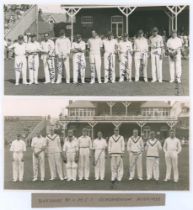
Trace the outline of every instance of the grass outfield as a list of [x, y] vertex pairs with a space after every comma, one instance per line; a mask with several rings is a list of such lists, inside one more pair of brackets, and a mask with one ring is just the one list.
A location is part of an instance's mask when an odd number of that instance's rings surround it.
[[[44, 72], [42, 62], [40, 62], [39, 76], [39, 80], [40, 84], [38, 85], [25, 86], [21, 85], [17, 86], [14, 85], [15, 81], [14, 69], [13, 68], [14, 64], [14, 60], [5, 60], [5, 73], [4, 77], [5, 81], [4, 86], [4, 93], [7, 95], [48, 95], [81, 96], [143, 96], [162, 96], [185, 95], [189, 95], [189, 60], [182, 60], [182, 83], [179, 87], [179, 93], [177, 93], [177, 86], [175, 83], [171, 83], [167, 82], [170, 80], [169, 71], [168, 58], [164, 58], [163, 63], [163, 83], [150, 83], [152, 82], [144, 83], [143, 81], [130, 83], [126, 82], [121, 83], [117, 82], [111, 85], [111, 83], [105, 84], [89, 84], [90, 80], [90, 73], [88, 59], [87, 57], [86, 80], [86, 84], [81, 85], [67, 84], [63, 82], [62, 84], [44, 84]], [[148, 66], [148, 76], [150, 82], [151, 80], [151, 63], [149, 59]], [[118, 63], [116, 60], [116, 71], [117, 81], [119, 76], [118, 67]], [[102, 75], [104, 75], [103, 64], [102, 65]], [[134, 64], [132, 69], [133, 69], [132, 75], [134, 76]], [[72, 66], [71, 68], [71, 79], [72, 77]]]
[[[48, 181], [50, 177], [47, 158], [46, 159], [46, 181], [42, 183], [41, 181], [32, 182], [32, 178], [33, 174], [32, 169], [32, 153], [30, 147], [25, 154], [25, 164], [24, 181], [21, 183], [18, 182], [13, 184], [12, 180], [12, 163], [11, 165], [12, 156], [8, 149], [9, 149], [7, 145], [5, 148], [5, 158], [4, 187], [5, 189], [30, 190], [112, 190], [112, 185], [110, 181], [110, 162], [108, 157], [106, 164], [106, 176], [104, 181], [94, 181], [94, 169], [91, 165], [91, 172], [90, 181], [82, 181], [70, 182], [57, 180], [55, 181]], [[116, 190], [139, 191], [139, 190], [152, 191], [183, 191], [189, 189], [189, 146], [183, 147], [182, 151], [179, 156], [179, 165], [180, 179], [178, 183], [175, 183], [171, 181], [166, 183], [162, 181], [165, 175], [165, 164], [163, 152], [160, 159], [160, 180], [162, 180], [158, 182], [152, 181], [137, 181], [139, 180], [129, 181], [127, 180], [128, 176], [128, 156], [129, 155], [125, 154], [124, 159], [124, 176], [122, 182], [116, 183], [113, 189]], [[145, 176], [146, 170], [144, 166], [143, 171]], [[145, 164], [145, 158], [143, 158], [143, 167]]]

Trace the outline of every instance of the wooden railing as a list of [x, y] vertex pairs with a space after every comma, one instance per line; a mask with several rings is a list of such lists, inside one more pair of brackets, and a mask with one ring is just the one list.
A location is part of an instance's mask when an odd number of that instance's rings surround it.
[[155, 120], [159, 121], [168, 120], [177, 120], [177, 117], [173, 116], [145, 116], [140, 115], [136, 116], [62, 116], [61, 115], [60, 120], [73, 121], [137, 121], [150, 121]]

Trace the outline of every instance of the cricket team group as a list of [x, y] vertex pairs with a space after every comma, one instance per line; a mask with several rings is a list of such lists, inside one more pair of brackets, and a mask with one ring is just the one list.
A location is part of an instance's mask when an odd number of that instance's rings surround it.
[[[91, 33], [92, 38], [89, 38], [87, 43], [83, 40], [80, 34], [75, 35], [73, 43], [66, 35], [64, 29], [60, 29], [60, 35], [54, 42], [48, 34], [44, 34], [44, 41], [38, 42], [35, 34], [30, 35], [30, 41], [25, 41], [24, 36], [19, 34], [17, 41], [6, 48], [9, 50], [13, 50], [15, 57], [15, 62], [14, 66], [15, 72], [15, 85], [19, 85], [20, 78], [22, 74], [22, 81], [24, 85], [38, 84], [38, 79], [40, 59], [41, 58], [43, 62], [44, 73], [45, 79], [45, 83], [54, 83], [58, 84], [62, 83], [63, 74], [65, 73], [66, 84], [72, 82], [70, 77], [71, 69], [70, 61], [72, 57], [73, 83], [85, 83], [85, 75], [86, 65], [85, 53], [89, 52], [89, 60], [90, 82], [91, 84], [95, 83], [97, 78], [98, 83], [102, 83], [101, 67], [103, 62], [104, 68], [104, 84], [109, 82], [113, 83], [116, 82], [116, 77], [115, 68], [118, 66], [119, 70], [119, 82], [127, 81], [132, 82], [134, 76], [134, 82], [138, 82], [142, 73], [144, 82], [148, 82], [147, 68], [149, 57], [151, 58], [151, 82], [158, 82], [162, 83], [163, 79], [162, 67], [163, 63], [163, 57], [167, 55], [169, 62], [170, 83], [174, 82], [181, 83], [182, 66], [181, 61], [183, 45], [183, 40], [177, 36], [177, 31], [172, 31], [171, 37], [166, 41], [164, 41], [157, 27], [153, 27], [150, 38], [145, 38], [143, 30], [139, 30], [136, 36], [132, 42], [126, 33], [119, 39], [115, 39], [112, 33], [108, 32], [105, 38], [101, 39], [94, 30]], [[132, 66], [135, 66], [135, 74], [132, 78]], [[116, 60], [118, 60], [118, 65], [116, 64]], [[104, 60], [102, 63], [102, 56]], [[134, 60], [134, 65], [132, 64]]]
[[[45, 157], [48, 157], [49, 168], [50, 172], [50, 181], [56, 180], [57, 176], [62, 180], [72, 181], [81, 180], [90, 180], [91, 160], [93, 160], [94, 172], [95, 180], [105, 180], [106, 159], [110, 157], [111, 167], [111, 182], [117, 181], [119, 182], [122, 180], [124, 173], [124, 161], [128, 162], [129, 172], [127, 176], [130, 181], [136, 178], [142, 181], [142, 179], [159, 181], [160, 180], [160, 155], [163, 151], [165, 155], [166, 173], [164, 181], [168, 181], [172, 179], [175, 183], [179, 181], [178, 161], [178, 155], [182, 149], [180, 141], [175, 135], [175, 131], [170, 129], [169, 136], [165, 140], [162, 146], [154, 131], [151, 131], [149, 138], [146, 142], [140, 137], [137, 129], [134, 129], [132, 135], [127, 142], [123, 139], [125, 138], [119, 134], [119, 128], [115, 127], [112, 136], [107, 139], [103, 138], [103, 135], [101, 131], [97, 131], [97, 138], [93, 140], [89, 137], [87, 128], [82, 128], [82, 134], [78, 139], [74, 135], [73, 130], [68, 130], [63, 144], [61, 144], [60, 137], [56, 133], [53, 127], [51, 127], [49, 133], [44, 137], [39, 133], [32, 139], [31, 144], [33, 164], [33, 180], [35, 183], [39, 178], [42, 183], [45, 179]], [[10, 150], [13, 154], [12, 164], [13, 170], [13, 182], [23, 181], [26, 144], [21, 135], [18, 135], [16, 140], [11, 143]], [[143, 158], [146, 157], [146, 176], [143, 175]], [[124, 156], [128, 151], [128, 159]], [[170, 176], [173, 170], [173, 178]], [[163, 168], [162, 167], [161, 172], [164, 173]]]

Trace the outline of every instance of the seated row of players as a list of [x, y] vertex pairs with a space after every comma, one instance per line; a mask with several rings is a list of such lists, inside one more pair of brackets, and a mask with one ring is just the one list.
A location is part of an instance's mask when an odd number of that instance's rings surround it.
[[[96, 73], [98, 79], [98, 83], [101, 83], [101, 47], [104, 52], [104, 83], [110, 82], [114, 83], [116, 79], [115, 66], [116, 55], [118, 56], [119, 66], [119, 82], [123, 82], [125, 79], [132, 83], [132, 66], [133, 58], [134, 56], [135, 70], [135, 82], [139, 82], [140, 70], [143, 74], [144, 82], [148, 82], [147, 71], [148, 57], [151, 56], [151, 60], [152, 82], [162, 82], [162, 61], [165, 54], [165, 48], [162, 36], [158, 35], [158, 30], [155, 26], [152, 31], [152, 35], [149, 40], [144, 37], [143, 30], [139, 30], [133, 44], [128, 38], [128, 34], [124, 34], [122, 38], [119, 42], [114, 38], [111, 32], [108, 33], [106, 39], [101, 40], [95, 31], [92, 31], [92, 37], [88, 40], [89, 60], [91, 76], [91, 84], [95, 83]], [[70, 83], [70, 53], [72, 53], [73, 67], [73, 83], [78, 83], [79, 76], [80, 74], [81, 83], [85, 83], [85, 76], [86, 62], [85, 57], [86, 43], [82, 40], [81, 35], [77, 35], [75, 41], [71, 44], [70, 40], [65, 35], [63, 28], [60, 32], [60, 37], [56, 39], [55, 43], [50, 39], [48, 34], [45, 34], [44, 39], [40, 45], [36, 40], [36, 35], [31, 35], [31, 41], [26, 44], [22, 35], [18, 36], [18, 42], [8, 47], [8, 49], [14, 49], [15, 57], [15, 65], [16, 85], [19, 84], [20, 75], [22, 74], [23, 80], [23, 84], [27, 84], [27, 66], [29, 71], [29, 84], [38, 84], [39, 58], [39, 53], [43, 61], [45, 78], [45, 83], [55, 83], [60, 84], [62, 81], [63, 70], [65, 70], [66, 83]], [[181, 82], [181, 74], [182, 70], [181, 63], [181, 58], [182, 40], [177, 37], [177, 31], [173, 31], [171, 38], [168, 39], [166, 47], [169, 55], [170, 82]]]
[[[134, 129], [133, 134], [128, 140], [126, 146], [123, 136], [119, 135], [119, 128], [114, 128], [114, 134], [109, 138], [108, 143], [102, 136], [100, 130], [97, 134], [97, 138], [92, 142], [90, 137], [87, 134], [87, 130], [85, 127], [82, 131], [82, 135], [77, 139], [73, 134], [73, 130], [68, 130], [68, 134], [63, 145], [63, 150], [61, 147], [60, 137], [51, 129], [50, 133], [45, 137], [38, 135], [32, 139], [31, 147], [33, 152], [33, 181], [38, 181], [38, 169], [40, 169], [40, 173], [41, 181], [44, 181], [45, 177], [45, 152], [47, 155], [49, 164], [51, 180], [55, 180], [58, 173], [58, 175], [60, 180], [68, 179], [66, 181], [77, 181], [77, 171], [79, 180], [89, 180], [90, 172], [90, 159], [93, 151], [93, 162], [95, 173], [95, 180], [105, 180], [105, 164], [107, 156], [109, 156], [111, 160], [111, 181], [121, 181], [124, 173], [123, 157], [125, 152], [125, 145], [129, 155], [129, 180], [133, 180], [135, 176], [135, 171], [137, 168], [137, 175], [139, 180], [143, 180], [143, 165], [142, 163], [143, 153], [146, 157], [146, 166], [147, 180], [153, 179], [157, 181], [159, 180], [159, 172], [160, 152], [163, 150], [165, 154], [166, 172], [165, 181], [171, 180], [171, 170], [173, 169], [174, 182], [178, 182], [179, 178], [178, 165], [178, 155], [181, 151], [181, 145], [179, 139], [175, 137], [175, 132], [171, 129], [170, 136], [164, 141], [163, 149], [160, 142], [155, 136], [155, 132], [151, 131], [149, 138], [145, 144], [142, 138], [138, 134], [138, 130]], [[24, 153], [26, 150], [25, 142], [18, 135], [18, 138], [12, 142], [10, 150], [13, 152], [13, 181], [16, 182], [19, 178], [19, 181], [23, 181], [24, 169]]]

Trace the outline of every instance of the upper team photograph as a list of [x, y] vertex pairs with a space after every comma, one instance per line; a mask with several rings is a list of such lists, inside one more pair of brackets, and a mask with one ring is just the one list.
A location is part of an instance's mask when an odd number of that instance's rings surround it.
[[153, 6], [147, 7], [117, 6], [61, 5], [26, 5], [22, 4], [18, 5], [4, 5], [4, 93], [7, 95], [52, 95], [75, 96], [178, 96], [189, 95], [189, 6], [184, 5], [176, 6]]

